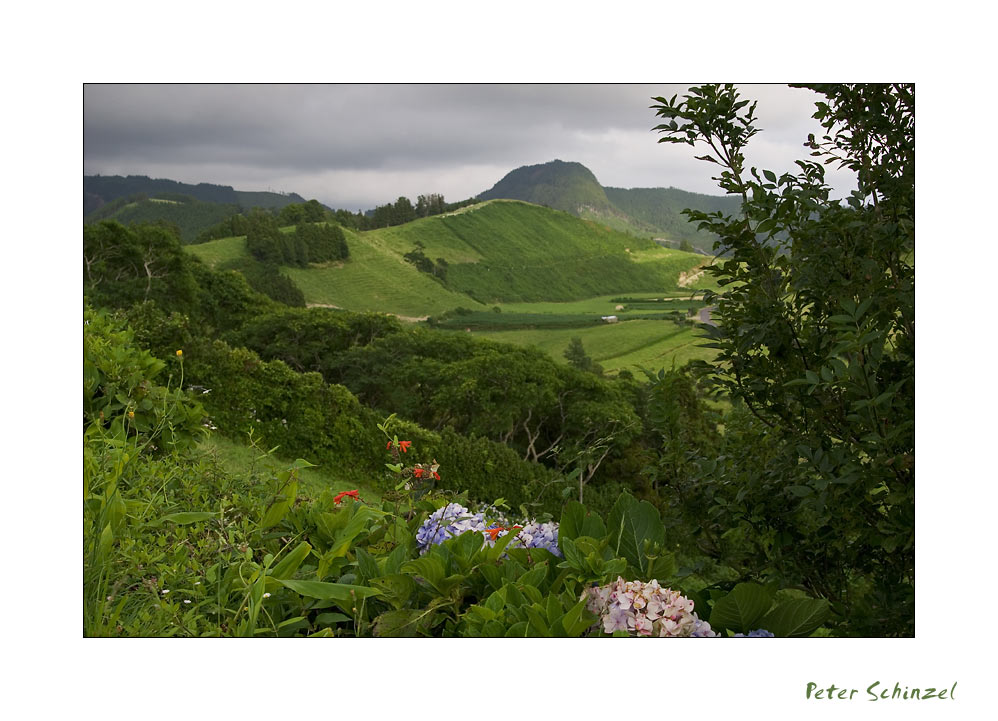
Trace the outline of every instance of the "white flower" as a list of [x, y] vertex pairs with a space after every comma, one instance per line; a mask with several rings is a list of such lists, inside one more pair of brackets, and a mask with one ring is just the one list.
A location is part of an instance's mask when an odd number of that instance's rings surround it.
[[161, 594], [165, 595], [169, 593], [170, 591], [169, 589], [165, 589], [161, 591]]
[[188, 599], [184, 599], [183, 602], [183, 603], [188, 604], [192, 602]]
[[271, 595], [271, 593], [267, 592], [263, 594], [263, 598], [269, 598]]
[[194, 583], [195, 586], [198, 585], [202, 584], [200, 583], [202, 582], [198, 581]]

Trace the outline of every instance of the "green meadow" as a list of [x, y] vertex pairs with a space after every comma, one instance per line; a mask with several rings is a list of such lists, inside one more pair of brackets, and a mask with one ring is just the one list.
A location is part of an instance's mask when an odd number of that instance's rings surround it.
[[702, 331], [694, 326], [681, 327], [668, 320], [635, 320], [613, 324], [603, 324], [587, 328], [518, 330], [473, 332], [477, 336], [497, 341], [539, 348], [560, 362], [565, 362], [564, 353], [573, 337], [580, 338], [588, 355], [610, 372], [628, 369], [633, 371], [639, 366], [654, 369], [682, 365], [691, 360], [708, 360], [714, 357], [714, 350], [700, 347], [704, 340]]

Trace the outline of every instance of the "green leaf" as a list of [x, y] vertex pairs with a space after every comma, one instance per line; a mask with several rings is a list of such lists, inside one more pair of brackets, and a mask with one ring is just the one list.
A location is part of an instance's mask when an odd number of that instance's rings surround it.
[[307, 558], [311, 551], [311, 547], [307, 542], [302, 542], [297, 546], [278, 563], [271, 571], [270, 576], [275, 579], [284, 579], [293, 576], [303, 561]]
[[652, 543], [664, 544], [665, 530], [658, 510], [647, 501], [638, 501], [626, 493], [622, 493], [610, 511], [607, 524], [610, 537], [610, 547], [616, 555], [624, 558], [635, 568], [643, 571], [647, 569], [647, 562], [644, 553], [644, 543], [647, 539]]
[[738, 583], [731, 592], [714, 603], [710, 616], [711, 626], [721, 629], [730, 629], [736, 632], [747, 633], [751, 630], [760, 628], [759, 623], [772, 606], [773, 601], [771, 592], [761, 585], [753, 583]]
[[340, 602], [347, 602], [351, 600], [351, 591], [355, 592], [353, 597], [359, 599], [379, 595], [383, 595], [381, 591], [365, 586], [316, 581], [292, 580], [277, 579], [282, 585], [303, 596], [323, 600], [332, 600]]
[[566, 503], [563, 510], [559, 526], [559, 540], [567, 538], [573, 540], [580, 536], [589, 536], [602, 539], [606, 534], [606, 529], [603, 521], [598, 514], [587, 510], [581, 503], [573, 500]]
[[216, 512], [180, 512], [169, 514], [162, 517], [147, 524], [149, 527], [155, 527], [167, 522], [174, 523], [178, 525], [186, 525], [198, 522], [209, 520], [218, 516]]
[[358, 580], [365, 582], [377, 577], [381, 576], [381, 571], [375, 558], [367, 551], [362, 547], [356, 547], [355, 552], [359, 574]]
[[561, 628], [561, 632], [556, 635], [563, 633], [565, 637], [577, 637], [589, 628], [595, 621], [596, 617], [586, 610], [587, 599], [582, 599], [566, 612], [559, 620], [558, 624]]
[[402, 574], [392, 574], [370, 579], [370, 585], [382, 591], [385, 599], [398, 609], [410, 601], [417, 591], [417, 585], [413, 577]]
[[327, 612], [318, 615], [316, 618], [316, 624], [323, 626], [326, 626], [346, 621], [352, 621], [352, 618], [341, 613]]
[[800, 637], [807, 636], [819, 627], [828, 617], [830, 610], [828, 602], [824, 599], [794, 599], [780, 603], [765, 616], [758, 627], [768, 630], [778, 637]]
[[414, 637], [419, 635], [421, 631], [427, 630], [431, 624], [435, 611], [434, 607], [426, 609], [413, 609], [388, 611], [375, 618], [373, 626], [373, 635], [379, 637]]

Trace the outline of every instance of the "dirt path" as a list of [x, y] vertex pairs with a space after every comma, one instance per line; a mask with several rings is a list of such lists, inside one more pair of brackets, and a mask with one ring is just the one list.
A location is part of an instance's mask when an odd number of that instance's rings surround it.
[[688, 287], [694, 284], [703, 276], [706, 271], [706, 266], [702, 266], [690, 272], [680, 272], [677, 284], [681, 287]]

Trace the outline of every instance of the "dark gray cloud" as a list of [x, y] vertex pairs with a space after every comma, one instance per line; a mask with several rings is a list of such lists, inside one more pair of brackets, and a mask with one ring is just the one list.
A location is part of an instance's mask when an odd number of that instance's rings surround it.
[[[297, 192], [336, 207], [368, 208], [401, 196], [441, 191], [449, 200], [460, 200], [486, 190], [512, 168], [556, 159], [582, 162], [604, 185], [622, 187], [674, 186], [699, 192], [718, 193], [710, 166], [694, 160], [694, 148], [657, 143], [652, 97], [683, 93], [685, 85], [170, 85], [86, 85], [84, 91], [84, 173], [141, 174], [190, 182], [215, 182], [246, 190], [270, 189]], [[744, 96], [758, 99], [761, 132], [750, 145], [749, 163], [780, 171], [792, 169], [793, 159], [806, 157], [801, 142], [818, 127], [810, 117], [815, 96], [811, 91], [765, 85], [740, 87]], [[833, 185], [843, 193], [850, 185], [848, 177], [830, 175]]]

